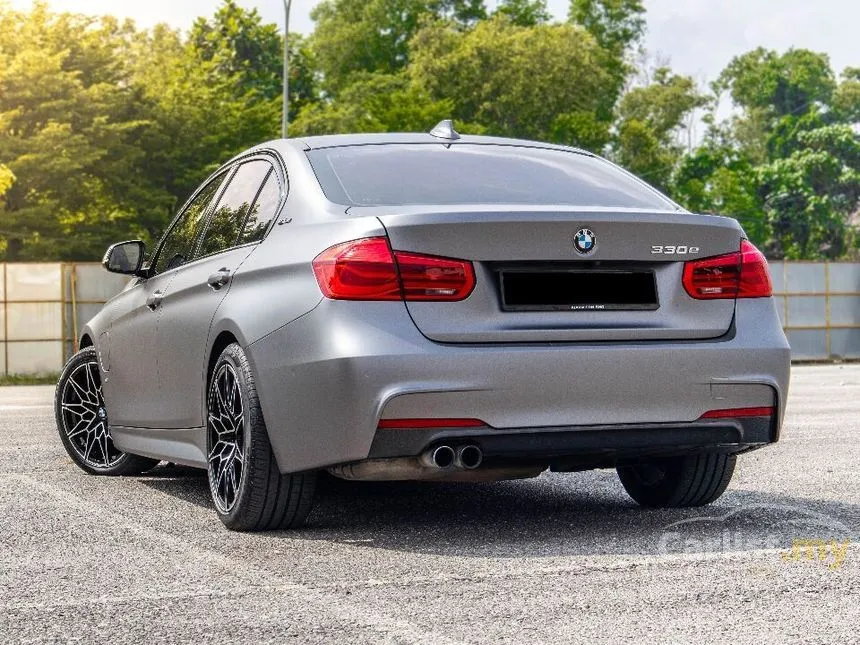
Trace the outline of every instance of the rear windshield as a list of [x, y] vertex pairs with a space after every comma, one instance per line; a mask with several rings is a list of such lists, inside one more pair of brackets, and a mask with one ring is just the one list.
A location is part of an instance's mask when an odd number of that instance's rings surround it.
[[676, 210], [676, 205], [643, 183], [601, 159], [578, 153], [558, 150], [489, 144], [447, 144], [391, 144], [333, 147], [308, 152], [309, 159], [328, 199], [336, 203], [355, 206], [509, 204], [538, 205], [561, 205]]

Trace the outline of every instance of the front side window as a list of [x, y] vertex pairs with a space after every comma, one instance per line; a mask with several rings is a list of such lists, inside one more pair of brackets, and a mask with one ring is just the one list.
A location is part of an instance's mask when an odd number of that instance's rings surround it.
[[191, 260], [193, 255], [195, 245], [204, 224], [208, 207], [223, 181], [224, 174], [212, 181], [193, 199], [168, 233], [162, 245], [154, 266], [155, 273], [159, 274], [182, 265]]
[[222, 195], [211, 217], [197, 256], [204, 256], [220, 252], [235, 246], [238, 242], [247, 218], [263, 183], [272, 170], [271, 164], [263, 160], [253, 160], [240, 165]]

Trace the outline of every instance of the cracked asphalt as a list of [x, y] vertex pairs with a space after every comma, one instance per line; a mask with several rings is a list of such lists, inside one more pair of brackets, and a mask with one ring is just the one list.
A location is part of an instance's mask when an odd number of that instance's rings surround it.
[[743, 643], [860, 643], [860, 364], [794, 367], [787, 420], [780, 444], [741, 457], [730, 489], [710, 508], [643, 511], [627, 498], [613, 471], [544, 475], [534, 480], [492, 484], [362, 484], [327, 481], [306, 530], [253, 535], [226, 532], [214, 513], [205, 478], [193, 470], [163, 466], [143, 478], [88, 477], [67, 459], [54, 429], [51, 387], [0, 388], [0, 643], [29, 642], [516, 643], [720, 642]]

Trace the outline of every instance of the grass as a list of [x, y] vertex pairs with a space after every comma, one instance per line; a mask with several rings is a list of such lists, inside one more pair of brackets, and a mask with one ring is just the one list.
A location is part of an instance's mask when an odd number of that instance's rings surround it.
[[55, 385], [59, 377], [59, 373], [44, 373], [46, 374], [26, 375], [16, 374], [4, 375], [0, 374], [0, 386], [42, 385]]

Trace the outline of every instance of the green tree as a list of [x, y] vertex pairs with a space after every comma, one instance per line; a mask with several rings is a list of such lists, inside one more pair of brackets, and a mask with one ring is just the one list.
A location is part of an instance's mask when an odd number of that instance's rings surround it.
[[553, 18], [548, 10], [546, 0], [501, 0], [498, 5], [495, 14], [505, 16], [515, 24], [522, 26], [532, 26], [548, 22]]
[[645, 10], [642, 0], [570, 0], [569, 17], [571, 21], [582, 26], [593, 35], [600, 45], [613, 53], [620, 60], [626, 52], [638, 44], [645, 32]]
[[323, 79], [323, 87], [331, 96], [350, 83], [350, 75], [359, 72], [396, 73], [407, 65], [409, 57], [409, 41], [425, 21], [443, 19], [464, 29], [487, 16], [483, 0], [323, 0], [310, 14], [316, 24], [311, 40], [319, 71]]
[[[212, 18], [200, 17], [194, 23], [187, 40], [194, 55], [206, 64], [212, 81], [223, 88], [223, 78], [232, 78], [235, 83], [234, 96], [242, 96], [253, 91], [264, 100], [281, 99], [283, 84], [283, 38], [274, 24], [265, 24], [256, 9], [246, 10], [237, 5], [234, 0], [224, 0]], [[290, 36], [290, 104], [291, 118], [295, 116], [303, 106], [316, 100], [317, 92], [313, 55], [306, 38], [293, 32]]]
[[833, 107], [836, 119], [841, 123], [860, 124], [860, 67], [850, 67], [845, 69], [842, 75], [843, 79], [836, 90], [833, 99]]
[[11, 170], [10, 170], [4, 165], [0, 164], [0, 197], [2, 197], [14, 183], [15, 177]]
[[179, 33], [162, 26], [138, 35], [132, 82], [140, 91], [148, 109], [150, 124], [137, 143], [145, 155], [146, 175], [154, 194], [160, 194], [160, 207], [151, 210], [144, 221], [149, 238], [156, 238], [177, 207], [213, 169], [248, 146], [280, 136], [281, 96], [266, 97], [254, 87], [242, 89], [241, 74], [215, 73], [219, 61], [201, 59], [195, 44], [185, 42]]
[[766, 215], [773, 229], [772, 254], [790, 259], [835, 258], [842, 256], [850, 243], [849, 218], [857, 211], [860, 204], [860, 138], [849, 125], [839, 124], [802, 132], [798, 136], [800, 147], [787, 157], [776, 160], [759, 168], [759, 192], [764, 202]]
[[712, 86], [717, 94], [727, 92], [741, 112], [732, 118], [732, 128], [737, 143], [757, 164], [791, 154], [799, 132], [814, 129], [825, 124], [824, 114], [831, 102], [837, 86], [826, 55], [800, 49], [791, 49], [783, 54], [759, 48], [733, 59]]
[[607, 54], [585, 30], [570, 24], [518, 26], [499, 16], [479, 23], [473, 29], [462, 31], [440, 21], [420, 30], [411, 43], [409, 74], [435, 100], [449, 100], [453, 105], [452, 116], [461, 124], [492, 134], [555, 141], [599, 149], [608, 139], [612, 113], [608, 108], [614, 101], [617, 84], [602, 64]]
[[[111, 240], [133, 237], [156, 240], [178, 205], [213, 168], [242, 149], [278, 135], [281, 109], [279, 87], [272, 89], [264, 73], [239, 62], [231, 71], [224, 62], [241, 60], [240, 52], [229, 53], [230, 48], [256, 37], [260, 19], [227, 3], [211, 24], [218, 24], [229, 10], [237, 27], [225, 39], [208, 32], [204, 46], [162, 25], [143, 33], [129, 23], [50, 11], [41, 3], [26, 13], [0, 8], [0, 159], [17, 177], [0, 204], [0, 228], [6, 260], [43, 259], [97, 259]], [[205, 32], [198, 21], [198, 36]]]
[[771, 227], [764, 212], [763, 200], [759, 193], [759, 188], [755, 167], [737, 148], [712, 139], [682, 159], [675, 173], [671, 190], [673, 197], [693, 212], [718, 214], [733, 217], [739, 220], [752, 241], [762, 249], [770, 241]]
[[29, 13], [0, 10], [0, 159], [14, 174], [17, 180], [8, 189], [0, 209], [0, 234], [5, 240], [5, 259], [10, 260], [53, 258], [93, 258], [103, 251], [102, 241], [107, 237], [139, 232], [136, 186], [142, 181], [134, 171], [141, 154], [136, 142], [147, 123], [139, 92], [131, 84], [120, 53], [127, 51], [132, 28], [109, 18], [97, 19], [68, 14], [52, 14], [44, 4], [37, 3]]
[[663, 190], [669, 189], [671, 175], [685, 150], [679, 139], [685, 124], [695, 110], [706, 105], [709, 100], [698, 91], [693, 80], [689, 77], [672, 74], [670, 68], [660, 67], [654, 73], [650, 85], [634, 88], [622, 97], [618, 109], [618, 119], [612, 145], [613, 155], [621, 165]]
[[237, 92], [241, 94], [252, 89], [258, 91], [262, 97], [271, 98], [281, 95], [282, 50], [283, 41], [275, 24], [264, 24], [256, 9], [247, 11], [237, 5], [235, 0], [224, 0], [212, 18], [199, 17], [194, 23], [189, 34], [189, 43], [192, 49], [201, 60], [210, 63], [208, 69], [215, 79], [228, 76], [237, 82]]
[[773, 257], [797, 259], [832, 258], [846, 254], [857, 235], [850, 223], [858, 208], [857, 177], [858, 168], [856, 119], [860, 84], [853, 69], [846, 70], [841, 83], [837, 83], [826, 55], [804, 50], [790, 50], [782, 54], [760, 48], [733, 59], [712, 87], [717, 95], [728, 93], [738, 110], [727, 121], [712, 124], [703, 146], [683, 161], [674, 179], [673, 195], [688, 207], [739, 217], [751, 237]]
[[298, 135], [306, 135], [351, 132], [395, 132], [424, 131], [453, 112], [453, 104], [449, 99], [433, 100], [423, 89], [404, 74], [381, 74], [363, 73], [355, 76], [352, 83], [341, 91], [337, 101], [314, 103], [305, 108], [291, 127], [291, 131]]

